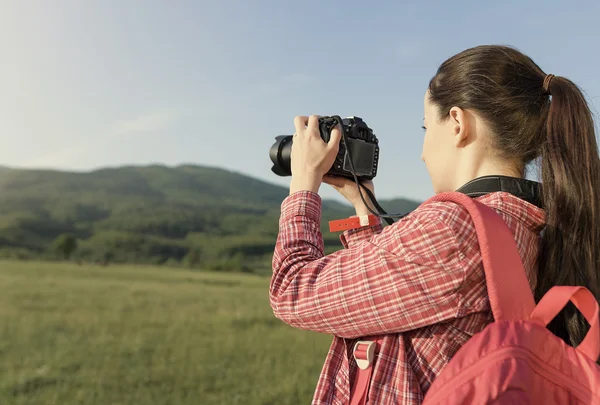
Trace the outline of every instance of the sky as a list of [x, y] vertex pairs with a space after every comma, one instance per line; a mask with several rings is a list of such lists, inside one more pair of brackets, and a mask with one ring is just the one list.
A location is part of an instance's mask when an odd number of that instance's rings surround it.
[[[484, 44], [511, 44], [533, 58], [548, 73], [568, 77], [583, 88], [596, 111], [600, 110], [600, 2], [592, 1], [516, 1], [489, 2], [479, 1], [435, 2], [431, 1], [277, 0], [163, 1], [147, 0], [0, 0], [0, 166], [86, 171], [106, 167], [154, 164], [193, 164], [222, 167], [287, 187], [290, 179], [272, 174], [268, 151], [276, 135], [294, 133], [293, 117], [312, 114], [360, 117], [373, 129], [380, 142], [380, 162], [375, 184], [378, 198], [405, 197], [423, 200], [434, 194], [421, 154], [422, 142], [423, 96], [429, 80], [443, 60], [469, 47]], [[320, 194], [327, 198], [338, 198], [330, 187], [324, 184]]]

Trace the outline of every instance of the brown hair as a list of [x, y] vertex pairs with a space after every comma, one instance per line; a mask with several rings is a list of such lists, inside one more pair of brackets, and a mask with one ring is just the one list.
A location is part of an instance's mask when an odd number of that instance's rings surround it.
[[[534, 293], [537, 302], [553, 285], [574, 285], [587, 287], [598, 300], [600, 292], [600, 162], [592, 115], [581, 90], [570, 80], [559, 76], [548, 76], [527, 56], [513, 48], [505, 46], [478, 46], [464, 51], [448, 59], [441, 65], [429, 85], [429, 96], [432, 103], [438, 107], [440, 120], [446, 119], [451, 108], [455, 106], [473, 111], [486, 122], [493, 135], [491, 141], [497, 155], [513, 163], [522, 174], [526, 165], [541, 155], [541, 164], [543, 204], [546, 214], [546, 229], [542, 232], [537, 284]], [[550, 330], [574, 347], [581, 342], [590, 326], [571, 303], [549, 326]]]

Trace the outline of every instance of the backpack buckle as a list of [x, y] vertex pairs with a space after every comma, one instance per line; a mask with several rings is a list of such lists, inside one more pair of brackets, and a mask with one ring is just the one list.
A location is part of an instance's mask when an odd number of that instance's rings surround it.
[[353, 357], [357, 364], [360, 369], [364, 370], [368, 368], [372, 365], [374, 357], [375, 351], [375, 346], [376, 342], [372, 341], [358, 341], [354, 346], [353, 353]]

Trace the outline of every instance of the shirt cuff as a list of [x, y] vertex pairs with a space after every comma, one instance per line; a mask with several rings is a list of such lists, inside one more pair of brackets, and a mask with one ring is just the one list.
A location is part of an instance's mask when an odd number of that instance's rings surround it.
[[318, 193], [306, 190], [300, 190], [286, 197], [283, 201], [281, 207], [281, 217], [280, 222], [286, 222], [296, 216], [302, 216], [306, 217], [310, 220], [320, 223], [321, 217], [322, 200]]

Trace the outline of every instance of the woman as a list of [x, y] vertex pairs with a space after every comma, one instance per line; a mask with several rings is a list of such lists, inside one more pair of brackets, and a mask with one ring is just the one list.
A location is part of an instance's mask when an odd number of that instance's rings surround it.
[[[480, 253], [473, 225], [466, 211], [452, 202], [427, 204], [385, 229], [378, 225], [346, 231], [340, 237], [345, 248], [325, 257], [320, 229], [321, 200], [317, 193], [322, 181], [332, 185], [354, 205], [357, 215], [370, 214], [351, 181], [324, 177], [336, 157], [340, 133], [336, 128], [328, 145], [320, 139], [316, 117], [295, 117], [296, 134], [292, 151], [290, 195], [283, 201], [278, 238], [274, 254], [270, 298], [275, 315], [292, 326], [335, 336], [318, 382], [313, 404], [347, 404], [357, 368], [351, 352], [356, 339], [367, 336], [384, 335], [372, 376], [368, 404], [419, 404], [436, 376], [456, 352], [471, 337], [492, 321]], [[480, 46], [461, 52], [443, 63], [429, 84], [424, 101], [424, 142], [422, 155], [436, 193], [455, 190], [471, 180], [488, 174], [523, 178], [526, 164], [541, 156], [543, 208], [505, 192], [494, 192], [476, 199], [498, 211], [513, 233], [537, 300], [554, 285], [583, 285], [599, 297], [600, 243], [600, 163], [591, 113], [580, 90], [566, 78], [546, 74], [529, 58], [513, 48], [498, 46]], [[573, 346], [579, 343], [587, 331], [585, 321], [572, 308], [561, 313], [549, 328]]]

